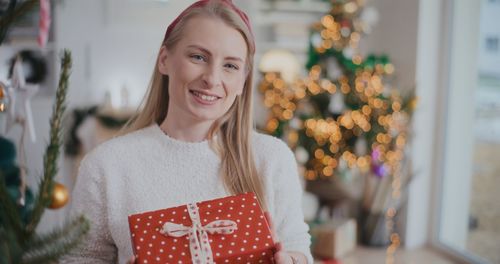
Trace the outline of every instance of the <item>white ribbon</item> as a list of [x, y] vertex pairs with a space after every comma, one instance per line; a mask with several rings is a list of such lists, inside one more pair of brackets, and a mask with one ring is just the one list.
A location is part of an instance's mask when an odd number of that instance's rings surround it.
[[199, 211], [197, 206], [195, 203], [187, 204], [189, 215], [192, 221], [192, 226], [186, 226], [170, 222], [166, 222], [160, 232], [161, 233], [166, 236], [177, 237], [188, 235], [189, 240], [192, 263], [199, 264], [214, 264], [213, 256], [208, 237], [208, 233], [213, 234], [232, 234], [237, 228], [236, 222], [229, 220], [219, 220], [211, 222], [204, 226], [202, 226], [199, 215]]

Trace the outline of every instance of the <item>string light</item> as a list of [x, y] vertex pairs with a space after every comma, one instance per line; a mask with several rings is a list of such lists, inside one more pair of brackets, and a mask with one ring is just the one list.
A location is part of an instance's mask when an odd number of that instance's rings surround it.
[[[271, 114], [265, 128], [270, 133], [282, 134], [291, 146], [306, 146], [302, 140], [312, 141], [307, 150], [310, 158], [304, 165], [304, 176], [306, 180], [328, 179], [336, 176], [338, 170], [344, 170], [346, 165], [350, 168], [358, 168], [361, 172], [381, 173], [391, 178], [391, 206], [386, 211], [386, 224], [390, 233], [390, 244], [387, 248], [386, 263], [394, 263], [394, 254], [400, 243], [400, 237], [394, 230], [394, 218], [397, 213], [393, 202], [401, 197], [401, 171], [400, 164], [404, 157], [404, 149], [408, 140], [406, 132], [410, 116], [406, 111], [414, 111], [417, 101], [416, 97], [406, 102], [391, 88], [390, 96], [386, 95], [390, 87], [386, 86], [388, 76], [394, 73], [394, 65], [381, 58], [364, 59], [357, 51], [360, 39], [366, 32], [366, 25], [355, 19], [363, 5], [362, 1], [347, 1], [343, 2], [332, 2], [332, 9], [330, 13], [322, 17], [320, 21], [312, 26], [316, 38], [313, 47], [318, 56], [330, 56], [331, 52], [341, 54], [353, 67], [352, 74], [343, 75], [334, 80], [330, 79], [327, 66], [321, 61], [310, 67], [307, 77], [291, 83], [285, 82], [278, 73], [265, 73], [259, 86], [264, 98], [264, 105], [269, 108]], [[341, 96], [346, 105], [345, 110], [333, 114], [334, 118], [319, 112], [324, 110], [311, 106], [311, 101], [322, 98], [330, 98], [322, 96]], [[367, 142], [366, 148], [373, 153], [357, 153], [352, 142], [358, 140], [357, 137], [365, 137]], [[297, 119], [303, 121], [298, 124], [290, 125]], [[374, 166], [381, 169], [375, 172]], [[372, 156], [375, 151], [377, 155]]]

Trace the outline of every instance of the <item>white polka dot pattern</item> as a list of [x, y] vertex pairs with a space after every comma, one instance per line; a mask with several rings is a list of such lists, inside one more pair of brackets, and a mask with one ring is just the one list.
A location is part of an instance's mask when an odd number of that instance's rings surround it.
[[[213, 234], [196, 232], [202, 236], [205, 235], [205, 241], [211, 249], [212, 256], [207, 259], [191, 259], [190, 243], [194, 242], [193, 247], [199, 246], [202, 251], [206, 248], [189, 238], [189, 232], [193, 232], [191, 228], [193, 224], [189, 212], [193, 213], [187, 205], [133, 215], [129, 216], [129, 224], [134, 252], [137, 258], [138, 263], [194, 263], [198, 264], [217, 263], [274, 263], [273, 257], [274, 245], [268, 225], [256, 197], [253, 192], [197, 203], [198, 210], [196, 214], [199, 218], [201, 224], [197, 226], [198, 231], [201, 227], [214, 230]], [[174, 233], [179, 232], [176, 237], [162, 235], [161, 233], [168, 222]], [[237, 227], [229, 233], [227, 227], [232, 227], [233, 222]], [[190, 237], [194, 238], [194, 232]]]

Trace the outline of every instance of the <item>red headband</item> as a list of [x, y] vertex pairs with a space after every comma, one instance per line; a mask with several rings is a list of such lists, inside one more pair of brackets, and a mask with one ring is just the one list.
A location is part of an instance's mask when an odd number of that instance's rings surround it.
[[[187, 14], [190, 9], [204, 6], [210, 2], [212, 0], [201, 0], [194, 3], [185, 9], [168, 27], [163, 41], [165, 44], [165, 42], [170, 35], [173, 30], [180, 20]], [[249, 19], [247, 15], [241, 10], [233, 4], [231, 0], [221, 0], [220, 2], [227, 5], [229, 7], [239, 15], [246, 25], [251, 35], [252, 34], [253, 34]], [[256, 46], [252, 38], [252, 43], [250, 43], [254, 46]]]

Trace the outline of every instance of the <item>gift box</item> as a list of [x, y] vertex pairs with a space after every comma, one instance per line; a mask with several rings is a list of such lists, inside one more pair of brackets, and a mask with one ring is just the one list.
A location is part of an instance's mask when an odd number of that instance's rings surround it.
[[254, 193], [247, 193], [239, 195], [232, 196], [154, 211], [131, 215], [128, 218], [134, 254], [138, 263], [194, 263], [198, 264], [213, 263], [274, 263], [274, 257], [275, 248], [270, 229], [264, 214]]
[[314, 242], [312, 246], [312, 252], [315, 257], [319, 259], [339, 259], [355, 249], [356, 245], [356, 221], [353, 219], [342, 219], [344, 220], [335, 219], [318, 225], [311, 228], [311, 234], [314, 239]]

